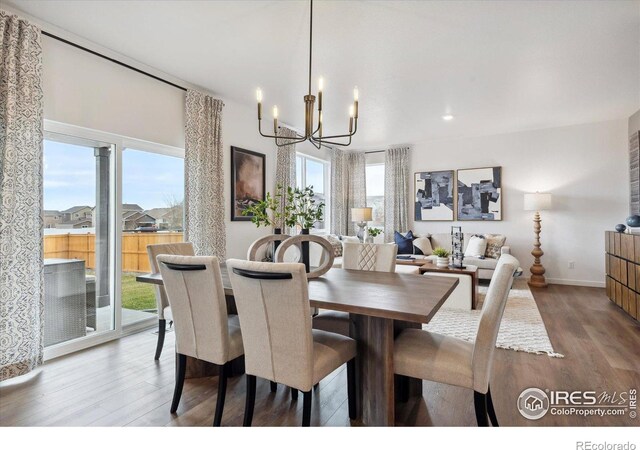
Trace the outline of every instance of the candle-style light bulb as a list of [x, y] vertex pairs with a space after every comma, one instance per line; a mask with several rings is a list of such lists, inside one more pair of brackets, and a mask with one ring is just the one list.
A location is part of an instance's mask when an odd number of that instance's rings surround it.
[[359, 100], [359, 91], [357, 86], [355, 86], [353, 92], [353, 97], [356, 102]]
[[278, 108], [279, 107], [275, 106], [273, 108], [273, 118], [276, 119], [278, 118]]
[[262, 92], [260, 88], [257, 88], [256, 93], [257, 102], [260, 103], [262, 102], [263, 98]]
[[318, 88], [319, 92], [322, 92], [324, 87], [324, 82], [323, 77], [320, 77], [318, 83]]
[[349, 114], [350, 118], [353, 118], [354, 116], [354, 105], [350, 105], [349, 110]]

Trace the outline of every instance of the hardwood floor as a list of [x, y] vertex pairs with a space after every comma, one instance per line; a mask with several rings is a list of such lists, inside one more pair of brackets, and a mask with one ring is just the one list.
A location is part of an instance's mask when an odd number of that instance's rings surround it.
[[[147, 331], [51, 361], [21, 384], [0, 386], [0, 426], [211, 426], [217, 391], [217, 377], [187, 380], [179, 409], [175, 415], [169, 413], [174, 381], [174, 333], [167, 333], [163, 355], [159, 361], [153, 361], [156, 335]], [[583, 390], [617, 392], [640, 388], [640, 326], [606, 298], [603, 289], [552, 285], [547, 289], [534, 289], [534, 295], [555, 350], [565, 355], [563, 359], [499, 349], [496, 353], [491, 386], [498, 418], [502, 426], [562, 425], [567, 426], [640, 425], [640, 420], [623, 416], [588, 417], [547, 415], [538, 421], [530, 421], [522, 417], [516, 409], [516, 401], [522, 390], [529, 387], [556, 390]], [[424, 396], [397, 406], [396, 424], [414, 426], [476, 426], [472, 391], [424, 381]], [[348, 417], [346, 368], [342, 367], [326, 378], [314, 393], [311, 424], [317, 426], [353, 426]], [[302, 416], [302, 397], [296, 402], [292, 401], [288, 389], [279, 386], [277, 393], [271, 394], [268, 381], [258, 380], [253, 426], [299, 426]], [[229, 380], [226, 405], [222, 422], [223, 426], [241, 426], [244, 409], [245, 377], [237, 376]]]

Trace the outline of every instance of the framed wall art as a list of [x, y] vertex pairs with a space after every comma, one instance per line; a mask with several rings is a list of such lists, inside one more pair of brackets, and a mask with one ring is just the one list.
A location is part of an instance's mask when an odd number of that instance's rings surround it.
[[457, 169], [457, 198], [458, 202], [457, 211], [457, 220], [463, 221], [468, 220], [497, 221], [502, 220], [502, 197], [501, 174], [501, 167], [484, 167], [486, 168], [464, 169]]
[[414, 217], [415, 221], [454, 221], [454, 170], [446, 170], [444, 171], [418, 172], [414, 174], [414, 192], [415, 210]]
[[265, 164], [265, 155], [260, 153], [232, 146], [231, 149], [231, 221], [251, 221], [251, 216], [241, 214], [245, 209], [257, 202], [265, 199], [265, 187], [266, 183]]

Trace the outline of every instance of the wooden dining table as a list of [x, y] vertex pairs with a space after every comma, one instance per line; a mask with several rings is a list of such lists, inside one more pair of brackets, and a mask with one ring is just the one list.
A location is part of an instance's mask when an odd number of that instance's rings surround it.
[[[410, 396], [422, 396], [422, 381], [395, 376], [393, 364], [394, 338], [404, 328], [421, 328], [423, 324], [428, 323], [458, 284], [457, 278], [443, 277], [426, 277], [410, 274], [361, 271], [332, 268], [323, 276], [309, 281], [309, 299], [312, 307], [349, 313], [354, 325], [354, 338], [357, 342], [356, 372], [357, 378], [357, 408], [359, 417], [366, 426], [394, 426], [396, 399], [394, 393], [397, 389]], [[225, 294], [230, 298], [234, 295], [225, 263], [220, 265]], [[137, 275], [136, 281], [160, 285], [164, 284], [160, 274]]]

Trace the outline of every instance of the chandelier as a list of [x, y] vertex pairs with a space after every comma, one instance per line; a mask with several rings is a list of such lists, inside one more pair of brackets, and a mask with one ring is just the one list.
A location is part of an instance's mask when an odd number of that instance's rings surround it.
[[[277, 106], [273, 106], [273, 135], [264, 134], [261, 127], [262, 115], [262, 91], [258, 88], [256, 93], [258, 105], [258, 129], [261, 136], [274, 139], [278, 147], [300, 143], [305, 141], [309, 141], [318, 149], [324, 144], [340, 146], [346, 146], [350, 145], [352, 136], [356, 134], [357, 130], [358, 114], [358, 97], [359, 95], [357, 85], [354, 89], [353, 94], [353, 103], [349, 109], [349, 131], [347, 134], [329, 135], [327, 136], [323, 135], [323, 106], [322, 102], [323, 82], [322, 78], [319, 79], [318, 93], [318, 105], [317, 109], [318, 113], [318, 120], [314, 131], [314, 113], [316, 97], [311, 93], [312, 77], [312, 32], [313, 10], [313, 0], [310, 0], [309, 52], [309, 63], [308, 94], [304, 96], [305, 110], [305, 128], [304, 135], [298, 134], [294, 137], [277, 136], [278, 132], [278, 110]], [[334, 139], [344, 139], [348, 137], [347, 141], [338, 142]]]

